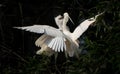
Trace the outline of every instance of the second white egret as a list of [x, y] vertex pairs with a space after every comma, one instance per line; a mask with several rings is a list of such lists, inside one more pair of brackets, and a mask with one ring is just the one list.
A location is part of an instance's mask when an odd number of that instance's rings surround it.
[[93, 17], [84, 21], [80, 24], [78, 26], [74, 31], [73, 33], [70, 32], [68, 26], [67, 28], [67, 23], [70, 17], [69, 17], [68, 13], [64, 13], [64, 17], [63, 19], [59, 19], [59, 18], [63, 17], [61, 16], [60, 15], [58, 19], [56, 24], [58, 25], [59, 29], [55, 28], [51, 26], [45, 25], [37, 25], [22, 27], [15, 27], [15, 28], [24, 30], [40, 34], [43, 33], [45, 34], [42, 36], [38, 39], [37, 39], [35, 43], [37, 46], [41, 46], [41, 49], [43, 50], [37, 51], [37, 55], [38, 54], [43, 51], [48, 51], [48, 53], [46, 54], [51, 55], [55, 52], [61, 52], [65, 51], [70, 57], [74, 56], [76, 52], [79, 47], [79, 44], [77, 39], [85, 32], [92, 23], [96, 21], [96, 19], [99, 15], [99, 14], [95, 16], [95, 18]]

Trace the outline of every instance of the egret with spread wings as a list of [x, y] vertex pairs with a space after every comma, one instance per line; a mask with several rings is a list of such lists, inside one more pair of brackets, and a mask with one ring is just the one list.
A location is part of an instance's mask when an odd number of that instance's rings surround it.
[[70, 55], [68, 56], [72, 56], [76, 54], [76, 56], [77, 54], [78, 56], [77, 51], [79, 48], [79, 43], [78, 39], [88, 28], [88, 27], [96, 21], [97, 17], [101, 15], [102, 14], [104, 13], [99, 14], [94, 17], [87, 19], [78, 25], [73, 32], [73, 33], [70, 32], [66, 24], [67, 24], [67, 23], [69, 19], [70, 18], [68, 13], [64, 13], [64, 17], [63, 21], [62, 30], [66, 37], [69, 39], [68, 42], [68, 44], [70, 40], [71, 41], [71, 45], [67, 44], [66, 43], [67, 48], [66, 52]]
[[[74, 31], [73, 33], [70, 32], [68, 26], [67, 28], [67, 23], [70, 17], [69, 17], [68, 13], [64, 13], [63, 19], [59, 19], [59, 25], [58, 22], [57, 20], [57, 22], [58, 27], [59, 27], [58, 29], [51, 26], [45, 25], [37, 25], [22, 27], [15, 27], [15, 28], [24, 30], [40, 34], [43, 33], [45, 34], [39, 39], [34, 43], [38, 46], [39, 46], [43, 47], [43, 51], [45, 49], [47, 49], [47, 51], [54, 52], [52, 53], [57, 52], [61, 52], [65, 51], [70, 57], [74, 56], [76, 52], [79, 47], [78, 40], [77, 40], [88, 28], [92, 23], [96, 21], [96, 18], [101, 14], [96, 15], [96, 16], [91, 18], [84, 21], [79, 25], [78, 26]], [[40, 43], [38, 42], [41, 41]]]
[[[46, 42], [52, 40], [52, 37], [45, 34], [44, 34], [38, 38], [35, 43], [36, 47], [37, 46], [42, 48], [35, 53], [39, 55], [43, 54], [49, 56], [50, 56], [56, 52], [47, 46], [49, 45], [46, 44]], [[58, 27], [58, 29], [62, 31], [62, 30], [63, 16], [59, 15], [54, 18], [55, 20], [55, 22]]]

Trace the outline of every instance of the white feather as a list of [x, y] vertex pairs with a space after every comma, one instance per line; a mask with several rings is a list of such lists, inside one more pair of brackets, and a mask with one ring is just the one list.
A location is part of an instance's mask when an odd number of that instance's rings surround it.
[[62, 28], [63, 20], [61, 15], [59, 15], [53, 19], [55, 19], [55, 22], [59, 29], [62, 30]]
[[[53, 48], [55, 51], [55, 47], [57, 43], [57, 39], [54, 40]], [[57, 51], [56, 50], [56, 52], [57, 52]]]
[[[58, 43], [58, 47], [56, 48], [60, 49], [60, 45]], [[58, 42], [61, 43], [61, 40], [58, 40]], [[62, 49], [61, 51], [63, 52]], [[60, 51], [59, 49], [58, 51]]]
[[[61, 51], [59, 50], [63, 51], [63, 48], [67, 48], [62, 45], [65, 43], [63, 38], [61, 37], [55, 37], [57, 38], [52, 39], [50, 43], [48, 44], [48, 48], [49, 47], [56, 51]], [[58, 45], [60, 48], [55, 49], [56, 43], [59, 43]], [[59, 41], [60, 41], [61, 42], [59, 42]]]
[[[61, 15], [60, 15], [56, 17], [55, 16], [55, 21], [57, 25], [60, 28], [58, 29], [57, 29], [53, 27], [46, 25], [37, 25], [22, 27], [13, 27], [15, 28], [24, 30], [40, 34], [43, 33], [44, 33], [45, 37], [44, 39], [44, 35], [42, 39], [42, 37], [35, 42], [36, 46], [41, 46], [41, 50], [37, 53], [43, 53], [43, 51], [49, 52], [48, 53], [49, 55], [50, 51], [52, 53], [54, 51], [58, 52], [62, 51], [62, 53], [65, 49], [65, 53], [66, 51], [71, 58], [74, 54], [77, 47], [78, 49], [78, 43], [76, 41], [88, 28], [90, 25], [91, 24], [96, 21], [97, 16], [98, 16], [100, 15], [96, 15], [95, 18], [91, 18], [84, 21], [75, 29], [73, 33], [70, 32], [68, 27], [66, 25], [68, 21], [70, 18], [68, 14], [69, 13], [64, 13], [64, 17], [63, 19]], [[66, 47], [66, 42], [65, 44], [66, 38], [68, 40], [68, 44]]]
[[[48, 41], [50, 42], [47, 42], [48, 47], [53, 48], [51, 49], [55, 50], [56, 42], [57, 43], [59, 43], [58, 45], [62, 48], [58, 49], [56, 49], [58, 51], [59, 50], [63, 50], [63, 43], [65, 42], [60, 43], [58, 41], [60, 38], [60, 40], [64, 41], [64, 34], [58, 29], [55, 28], [50, 26], [44, 25], [32, 25], [34, 26], [20, 27], [15, 27], [15, 28], [24, 30], [37, 33], [43, 33], [47, 35], [51, 36], [54, 38], [51, 40]], [[64, 48], [66, 48], [65, 46]], [[57, 41], [57, 39], [58, 39], [58, 40]], [[62, 40], [62, 39], [63, 39], [63, 40]]]
[[93, 22], [95, 22], [95, 20], [90, 20], [86, 19], [88, 20], [83, 21], [74, 31], [72, 34], [73, 39], [76, 40], [84, 33]]
[[[66, 49], [69, 51], [67, 51], [69, 55], [69, 56], [73, 56], [75, 51], [71, 49], [78, 49], [79, 46], [77, 41], [76, 41], [88, 28], [92, 23], [96, 21], [96, 18], [101, 14], [96, 15], [95, 18], [93, 17], [84, 21], [80, 24], [79, 25], [74, 31], [72, 34], [67, 27], [67, 25], [66, 25], [68, 21], [68, 19], [70, 19], [69, 15], [67, 14], [69, 13], [64, 13], [64, 16], [62, 30], [64, 34], [65, 34], [67, 38], [70, 42], [70, 50]], [[62, 48], [62, 45], [61, 46]]]
[[13, 27], [15, 28], [24, 30], [36, 33], [40, 33], [38, 34], [44, 33], [50, 36], [56, 37], [57, 36], [63, 36], [63, 34], [60, 30], [55, 28], [51, 26], [45, 25], [33, 25], [33, 26], [19, 27]]

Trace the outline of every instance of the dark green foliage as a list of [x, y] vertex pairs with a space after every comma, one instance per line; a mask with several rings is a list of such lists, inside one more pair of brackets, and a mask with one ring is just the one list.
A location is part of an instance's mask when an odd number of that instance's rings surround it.
[[[23, 0], [1, 0], [0, 3], [0, 74], [120, 74], [120, 21], [120, 2], [117, 0], [65, 0], [58, 0], [60, 1], [54, 0], [39, 0], [33, 1]], [[80, 54], [80, 58], [79, 60], [74, 57], [72, 58], [65, 58], [64, 53], [59, 53], [58, 56], [53, 55], [52, 57], [48, 57], [43, 55], [39, 56], [34, 53], [40, 48], [38, 48], [34, 45], [34, 41], [40, 36], [32, 33], [31, 33], [13, 29], [12, 27], [15, 26], [21, 26], [35, 24], [33, 23], [40, 24], [48, 24], [54, 26], [54, 21], [53, 16], [54, 12], [59, 14], [64, 12], [67, 11], [73, 19], [73, 20], [76, 24], [78, 24], [85, 19], [93, 16], [101, 12], [104, 12], [104, 14], [100, 16], [94, 24], [94, 26], [90, 27], [84, 34], [83, 36], [85, 43], [81, 48], [87, 50], [87, 54]], [[71, 26], [70, 26], [72, 32], [75, 27]], [[57, 15], [56, 13], [55, 16]]]

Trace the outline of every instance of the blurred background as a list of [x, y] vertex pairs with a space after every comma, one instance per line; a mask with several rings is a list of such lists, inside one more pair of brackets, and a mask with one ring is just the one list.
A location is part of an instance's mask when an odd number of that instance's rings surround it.
[[[109, 74], [120, 74], [120, 21], [120, 2], [117, 0], [0, 0], [0, 74]], [[66, 58], [64, 54], [65, 53], [59, 53], [57, 57], [54, 55], [50, 57], [49, 57], [42, 55], [35, 55], [36, 51], [41, 48], [36, 47], [34, 43], [37, 38], [41, 36], [38, 34], [28, 32], [15, 29], [12, 27], [22, 26], [26, 26], [35, 24], [48, 25], [55, 27], [57, 27], [54, 21], [54, 17], [65, 12], [68, 12], [73, 21], [74, 21], [75, 25], [69, 25], [71, 32], [83, 21], [88, 18], [92, 17], [99, 13], [104, 12], [105, 10], [105, 13], [97, 19], [97, 20], [94, 24], [94, 26], [91, 26], [82, 36], [79, 40], [80, 40], [80, 52], [80, 60], [76, 59], [75, 57], [71, 58]], [[68, 23], [71, 24], [71, 22]]]

